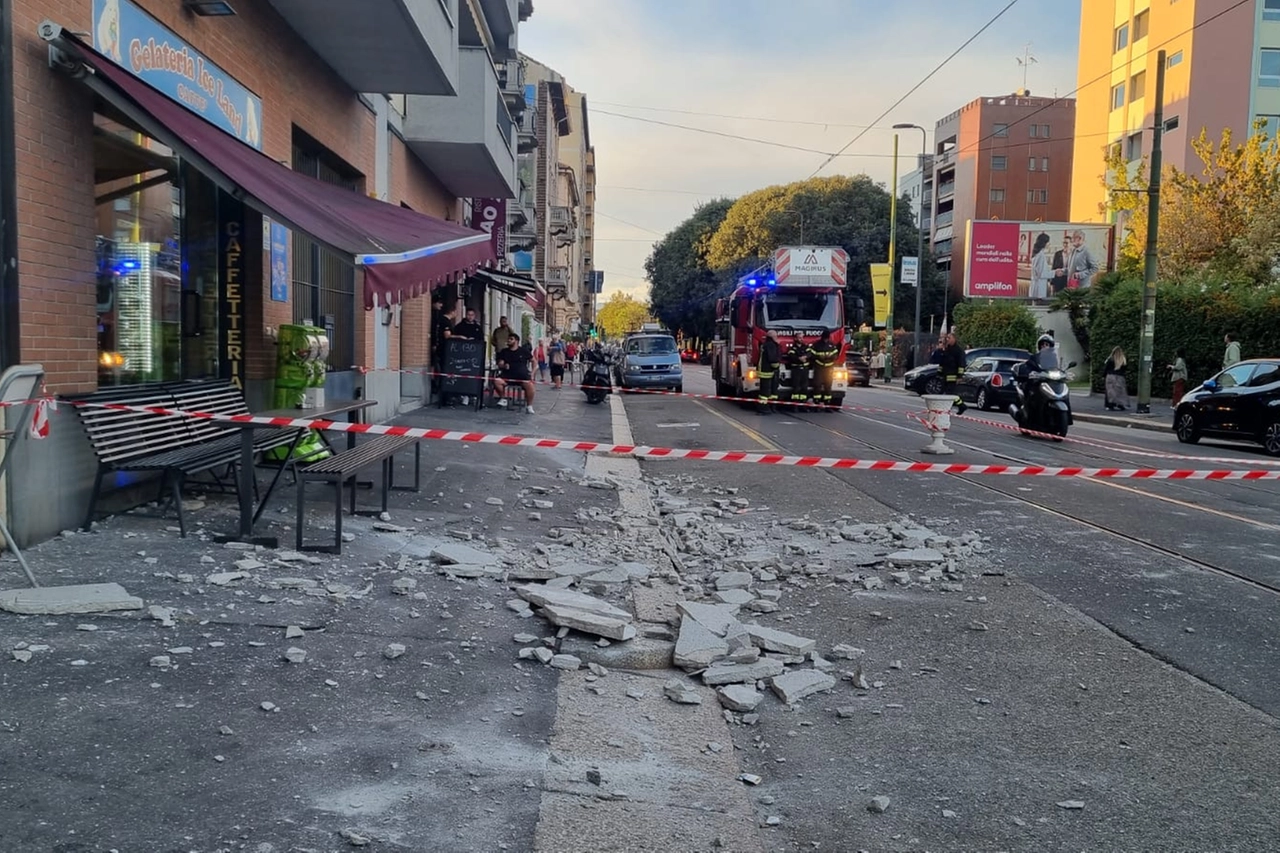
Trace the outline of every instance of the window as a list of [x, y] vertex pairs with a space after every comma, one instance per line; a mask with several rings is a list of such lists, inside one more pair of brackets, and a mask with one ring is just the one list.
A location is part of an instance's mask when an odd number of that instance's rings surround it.
[[1269, 49], [1265, 48], [1261, 50], [1260, 69], [1258, 85], [1262, 87], [1273, 88], [1280, 88], [1280, 49]]
[[1133, 22], [1133, 41], [1136, 42], [1146, 37], [1149, 32], [1149, 10], [1144, 10], [1136, 15]]
[[1175, 115], [1164, 120], [1163, 131], [1168, 133], [1179, 128], [1179, 116]]
[[1041, 165], [1040, 167], [1041, 171], [1047, 172], [1049, 169], [1049, 157], [1041, 157]]
[[[300, 324], [307, 323], [326, 329], [330, 342], [329, 371], [346, 371], [355, 363], [355, 272], [351, 257], [340, 255], [320, 245], [298, 230], [292, 233], [293, 283], [293, 321]], [[293, 170], [354, 192], [361, 192], [362, 178], [358, 173], [314, 140], [295, 129], [293, 141]]]
[[[1179, 50], [1167, 56], [1166, 63], [1166, 68], [1171, 69], [1181, 64], [1184, 57], [1183, 51]], [[1280, 2], [1280, 0], [1273, 0], [1273, 2]]]
[[1049, 124], [1041, 125], [1041, 131], [1040, 136], [1043, 138], [1050, 138], [1050, 130], [1051, 126]]
[[1125, 83], [1120, 83], [1112, 88], [1111, 95], [1111, 110], [1118, 109], [1124, 105], [1125, 101]]
[[1256, 365], [1251, 363], [1235, 365], [1220, 373], [1215, 378], [1221, 387], [1226, 388], [1234, 387], [1246, 384]]
[[1259, 364], [1257, 369], [1250, 378], [1248, 384], [1251, 387], [1258, 387], [1273, 384], [1280, 380], [1280, 364], [1270, 363]]
[[1038, 159], [1032, 155], [1029, 160], [1028, 170], [1034, 172], [1037, 168]]
[[1030, 204], [1047, 204], [1048, 200], [1048, 189], [1030, 189], [1027, 193], [1027, 202]]
[[993, 170], [1002, 171], [1007, 169], [1007, 157], [1004, 155], [992, 155], [991, 160], [991, 167]]
[[1263, 20], [1272, 21], [1280, 21], [1280, 0], [1264, 0], [1263, 7]]
[[1035, 124], [1031, 124], [1029, 128], [1029, 136], [1032, 138], [1036, 138], [1038, 135], [1038, 131], [1039, 125]]
[[989, 190], [989, 201], [995, 203], [1003, 203], [1005, 200], [1005, 190], [1002, 188], [993, 188]]
[[1259, 115], [1255, 117], [1255, 122], [1261, 123], [1261, 130], [1268, 138], [1275, 138], [1280, 129], [1280, 115]]
[[1117, 52], [1127, 47], [1129, 42], [1129, 25], [1125, 24], [1115, 30], [1114, 37], [1114, 47], [1113, 52]]
[[1125, 154], [1127, 160], [1132, 161], [1140, 159], [1143, 155], [1143, 133], [1139, 131], [1128, 136], [1125, 145]]
[[1131, 78], [1129, 85], [1129, 99], [1131, 103], [1144, 97], [1145, 91], [1146, 71], [1140, 71]]
[[1004, 123], [998, 123], [994, 125], [993, 136], [998, 137], [1008, 137], [1008, 124]]

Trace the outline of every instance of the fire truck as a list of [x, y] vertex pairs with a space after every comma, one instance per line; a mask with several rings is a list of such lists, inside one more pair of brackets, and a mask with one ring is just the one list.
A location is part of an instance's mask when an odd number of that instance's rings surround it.
[[[839, 247], [778, 247], [770, 263], [740, 278], [731, 296], [716, 303], [717, 322], [712, 364], [717, 396], [753, 397], [759, 393], [758, 365], [759, 349], [769, 330], [775, 331], [784, 357], [789, 348], [799, 343], [815, 343], [823, 331], [830, 331], [832, 342], [841, 348], [832, 386], [833, 404], [842, 405], [848, 386], [848, 372], [845, 366], [845, 329], [844, 296], [848, 255]], [[789, 400], [793, 385], [789, 369], [781, 367], [778, 376], [778, 397]]]

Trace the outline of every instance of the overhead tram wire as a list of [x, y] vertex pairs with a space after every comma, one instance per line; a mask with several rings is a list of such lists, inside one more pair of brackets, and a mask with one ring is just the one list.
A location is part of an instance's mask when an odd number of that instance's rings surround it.
[[[926, 83], [953, 59], [1009, 11], [1020, 0], [1010, 0], [1005, 6], [908, 91], [871, 122], [871, 126], [877, 125], [887, 116]], [[808, 178], [814, 178], [828, 165], [864, 136], [869, 128], [861, 131], [843, 147], [826, 159]]]
[[[1141, 55], [1129, 61], [1141, 60], [1181, 38], [1239, 8], [1253, 3], [1253, 0], [1239, 0], [1235, 3], [1186, 29], [1151, 47]], [[1008, 128], [1016, 127], [1053, 106], [1055, 102], [1075, 96], [1084, 89], [1103, 81], [1110, 82], [1113, 72], [1109, 71], [1084, 83], [1065, 95], [1053, 98], [1051, 102], [1023, 116], [1009, 122]], [[984, 143], [996, 137], [994, 132], [956, 150], [958, 154], [978, 149]], [[1086, 138], [1090, 136], [1114, 136], [1109, 132], [1075, 136], [1071, 138]]]
[[[656, 112], [663, 112], [700, 117], [794, 125], [854, 129], [877, 129], [868, 125], [788, 119], [724, 114], [673, 108], [666, 108], [597, 101], [592, 101], [593, 105], [609, 106], [617, 108]], [[878, 129], [890, 130], [892, 126], [886, 125]], [[592, 111], [596, 111], [593, 106]]]

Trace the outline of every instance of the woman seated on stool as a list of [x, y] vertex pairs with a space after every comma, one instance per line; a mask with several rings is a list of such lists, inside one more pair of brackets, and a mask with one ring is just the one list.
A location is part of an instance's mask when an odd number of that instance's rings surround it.
[[514, 383], [521, 385], [524, 391], [526, 404], [525, 411], [529, 414], [535, 414], [532, 405], [534, 397], [534, 384], [531, 379], [530, 365], [532, 360], [532, 353], [529, 344], [521, 344], [519, 336], [513, 332], [507, 339], [507, 347], [496, 354], [496, 358], [499, 368], [499, 377], [494, 380], [495, 391], [499, 397], [498, 407], [508, 407], [508, 400], [504, 397], [507, 384]]

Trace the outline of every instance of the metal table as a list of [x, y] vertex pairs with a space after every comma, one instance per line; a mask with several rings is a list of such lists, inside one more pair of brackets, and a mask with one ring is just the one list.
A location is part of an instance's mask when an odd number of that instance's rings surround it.
[[[278, 537], [253, 537], [253, 526], [264, 510], [287, 464], [282, 462], [255, 510], [253, 497], [255, 488], [254, 467], [254, 430], [278, 428], [259, 424], [237, 424], [241, 430], [240, 460], [238, 473], [239, 511], [239, 531], [235, 536], [218, 537], [222, 540], [245, 541], [272, 547], [278, 546]], [[349, 423], [357, 423], [362, 412], [377, 405], [377, 400], [358, 399], [327, 401], [324, 406], [312, 408], [293, 408], [272, 410], [254, 413], [255, 418], [283, 418], [317, 420], [333, 420], [345, 414]], [[288, 447], [290, 456], [308, 432], [309, 428], [277, 427], [298, 430], [294, 440]], [[347, 448], [355, 445], [355, 433], [347, 432]]]

